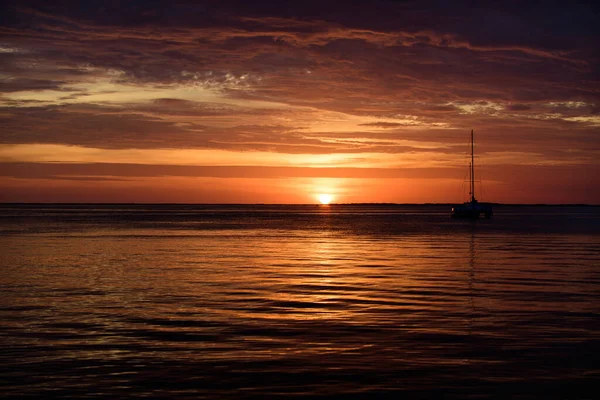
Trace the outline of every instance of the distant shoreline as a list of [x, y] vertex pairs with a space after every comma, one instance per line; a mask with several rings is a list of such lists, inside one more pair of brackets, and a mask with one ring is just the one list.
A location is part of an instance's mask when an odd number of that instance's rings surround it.
[[[234, 206], [315, 206], [324, 207], [347, 206], [447, 206], [451, 207], [459, 203], [333, 203], [326, 205], [314, 203], [292, 203], [288, 204], [280, 203], [146, 203], [142, 202], [138, 203], [120, 203], [114, 202], [98, 203], [94, 203], [74, 202], [76, 203], [60, 202], [55, 203], [49, 202], [0, 202], [0, 207], [21, 205], [32, 206], [50, 206], [54, 205], [75, 206], [85, 206], [89, 205], [102, 206], [117, 206], [121, 205], [136, 206]], [[481, 202], [483, 204], [502, 207], [508, 206], [529, 207], [600, 207], [600, 204], [570, 203], [563, 204], [557, 203], [503, 203]]]

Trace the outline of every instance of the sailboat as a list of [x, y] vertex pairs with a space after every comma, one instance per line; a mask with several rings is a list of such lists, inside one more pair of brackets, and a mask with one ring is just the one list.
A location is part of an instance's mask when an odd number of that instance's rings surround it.
[[482, 214], [488, 219], [492, 217], [493, 213], [491, 205], [483, 203], [479, 203], [475, 198], [475, 183], [474, 150], [474, 133], [471, 129], [471, 159], [469, 171], [470, 179], [470, 201], [457, 205], [452, 208], [452, 218], [473, 219], [479, 219]]

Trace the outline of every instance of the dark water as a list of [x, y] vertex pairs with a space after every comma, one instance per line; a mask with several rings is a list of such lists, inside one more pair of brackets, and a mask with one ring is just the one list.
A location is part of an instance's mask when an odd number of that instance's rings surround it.
[[4, 206], [0, 206], [0, 395], [44, 398], [267, 398], [280, 397], [399, 398], [596, 398], [600, 371], [600, 207], [497, 207], [494, 219], [473, 222], [450, 220], [447, 207], [435, 206], [61, 206]]

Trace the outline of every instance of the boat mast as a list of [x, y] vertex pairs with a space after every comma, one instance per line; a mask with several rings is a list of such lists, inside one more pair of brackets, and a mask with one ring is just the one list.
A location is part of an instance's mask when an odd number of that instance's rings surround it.
[[471, 131], [471, 172], [470, 170], [471, 179], [470, 186], [471, 186], [470, 190], [471, 194], [471, 202], [475, 202], [475, 189], [474, 168], [474, 137], [473, 128]]

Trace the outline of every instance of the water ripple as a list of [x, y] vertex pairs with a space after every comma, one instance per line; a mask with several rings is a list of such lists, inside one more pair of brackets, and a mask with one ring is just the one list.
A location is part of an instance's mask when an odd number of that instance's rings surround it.
[[1, 393], [6, 396], [73, 398], [216, 398], [329, 397], [358, 398], [586, 398], [600, 377], [597, 361], [600, 348], [600, 213], [597, 208], [499, 208], [497, 219], [474, 224], [450, 220], [442, 207], [360, 206], [318, 207], [292, 206], [87, 206], [0, 206], [0, 242], [3, 271], [0, 280]]

